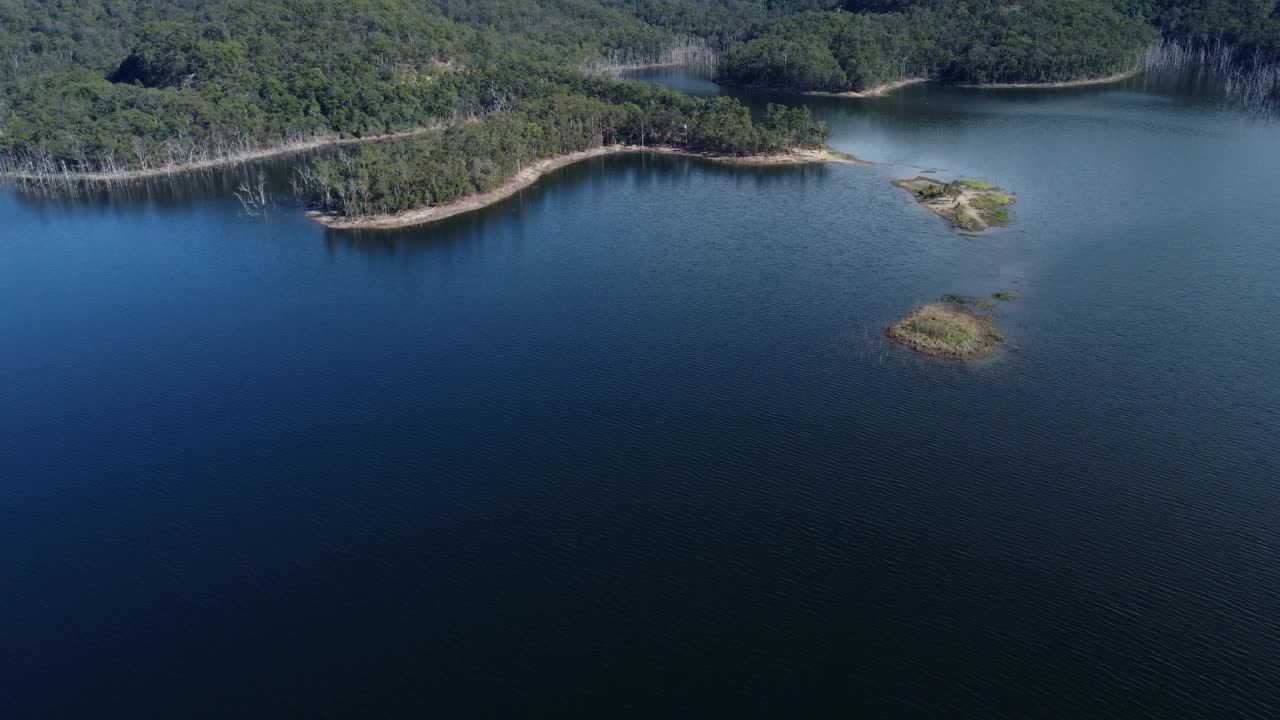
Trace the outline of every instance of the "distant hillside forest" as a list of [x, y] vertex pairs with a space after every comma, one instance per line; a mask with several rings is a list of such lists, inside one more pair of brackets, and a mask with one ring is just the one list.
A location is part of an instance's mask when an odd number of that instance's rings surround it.
[[[1280, 10], [1272, 0], [648, 0], [0, 0], [0, 164], [10, 169], [49, 172], [110, 172], [185, 165], [318, 138], [379, 136], [426, 127], [495, 122], [511, 131], [513, 116], [544, 133], [556, 132], [585, 108], [606, 117], [626, 139], [640, 126], [676, 142], [712, 144], [725, 153], [754, 151], [793, 136], [811, 143], [822, 131], [806, 117], [796, 131], [738, 122], [731, 140], [710, 130], [727, 115], [745, 114], [733, 101], [713, 103], [626, 88], [630, 83], [589, 81], [581, 68], [680, 60], [673, 49], [706, 48], [721, 52], [720, 73], [724, 81], [801, 90], [855, 90], [913, 75], [967, 82], [1054, 81], [1104, 75], [1128, 68], [1159, 35], [1214, 37], [1269, 52], [1280, 51]], [[431, 141], [440, 153], [456, 150], [447, 142]]]
[[1156, 31], [1140, 18], [1120, 13], [1105, 0], [1028, 0], [1015, 4], [999, 0], [978, 0], [962, 3], [939, 0], [908, 0], [873, 3], [881, 11], [805, 13], [779, 19], [757, 38], [732, 48], [722, 62], [723, 77], [730, 82], [827, 91], [861, 90], [906, 77], [934, 77], [969, 83], [1062, 81], [1113, 74], [1134, 67], [1143, 51], [1156, 39]]
[[1169, 35], [1221, 38], [1230, 42], [1280, 52], [1280, 4], [1272, 0], [993, 0], [851, 0], [832, 10], [801, 12], [774, 18], [756, 29], [748, 41], [731, 46], [720, 63], [722, 81], [791, 89], [830, 91], [863, 90], [904, 78], [925, 77], [965, 83], [1057, 82], [1106, 76], [1132, 69], [1162, 30]]

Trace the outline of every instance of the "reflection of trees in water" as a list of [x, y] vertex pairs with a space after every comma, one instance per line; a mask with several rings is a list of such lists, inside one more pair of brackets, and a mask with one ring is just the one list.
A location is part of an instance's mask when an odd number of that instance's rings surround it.
[[1211, 79], [1220, 83], [1229, 101], [1251, 112], [1274, 115], [1280, 112], [1280, 62], [1259, 50], [1246, 50], [1224, 41], [1220, 38], [1193, 37], [1181, 39], [1163, 40], [1148, 51], [1142, 63], [1143, 70], [1149, 74]]
[[289, 187], [289, 176], [301, 156], [261, 160], [222, 168], [193, 170], [174, 174], [116, 181], [48, 180], [37, 182], [10, 179], [5, 182], [18, 191], [15, 195], [19, 202], [54, 206], [66, 203], [87, 203], [105, 206], [123, 206], [145, 203], [164, 207], [182, 205], [198, 200], [213, 198], [235, 201], [237, 192], [243, 195], [250, 189], [259, 200], [268, 201], [274, 196], [292, 197]]
[[[818, 180], [831, 171], [828, 165], [737, 166], [694, 158], [664, 154], [632, 153], [595, 158], [567, 166], [543, 177], [535, 184], [496, 204], [422, 225], [395, 229], [326, 229], [325, 242], [333, 252], [354, 252], [369, 257], [397, 261], [412, 257], [434, 256], [462, 259], [485, 247], [492, 249], [496, 237], [506, 237], [512, 242], [523, 242], [527, 230], [526, 213], [537, 212], [544, 203], [554, 208], [562, 199], [574, 196], [577, 203], [628, 203], [627, 187], [642, 189], [663, 185], [674, 187], [680, 196], [688, 196], [683, 188], [692, 189], [715, 178], [732, 178], [736, 183], [772, 187]], [[642, 222], [645, 217], [637, 212], [635, 222]]]
[[[296, 204], [295, 172], [302, 161], [339, 152], [334, 148], [316, 152], [266, 159], [221, 168], [193, 170], [174, 174], [107, 182], [75, 180], [32, 182], [11, 179], [4, 182], [19, 191], [14, 195], [20, 202], [49, 206], [76, 203], [109, 206], [125, 206], [143, 203], [161, 207], [174, 207], [212, 198], [237, 203], [249, 215], [261, 214], [261, 208], [244, 207], [242, 198], [253, 195], [260, 205], [289, 207]], [[630, 172], [637, 183], [679, 181], [697, 172], [719, 175], [731, 175], [750, 182], [773, 184], [819, 175], [827, 169], [824, 165], [778, 166], [736, 166], [675, 156], [638, 153], [594, 159], [571, 165], [541, 179], [535, 187], [522, 191], [521, 196], [528, 197], [551, 184], [599, 173]], [[498, 206], [508, 207], [508, 200]]]

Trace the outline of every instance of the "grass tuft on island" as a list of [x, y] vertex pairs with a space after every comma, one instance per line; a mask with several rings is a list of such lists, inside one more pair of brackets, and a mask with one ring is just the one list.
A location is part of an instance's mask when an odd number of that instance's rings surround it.
[[991, 309], [997, 306], [999, 302], [1010, 302], [1017, 299], [1016, 295], [1007, 291], [998, 291], [991, 294], [991, 298], [969, 296], [957, 294], [947, 294], [942, 297], [942, 302], [952, 303], [962, 305], [970, 305], [975, 306], [980, 309]]
[[891, 339], [917, 352], [936, 357], [961, 360], [978, 359], [992, 354], [1004, 338], [993, 326], [990, 318], [976, 313], [961, 304], [944, 301], [923, 305], [888, 327], [887, 334]]
[[911, 193], [920, 205], [965, 231], [976, 232], [999, 226], [1007, 226], [1013, 222], [1007, 207], [1012, 203], [1011, 197], [997, 186], [985, 182], [963, 179], [946, 183], [927, 177], [919, 176], [910, 180], [893, 180], [892, 184]]

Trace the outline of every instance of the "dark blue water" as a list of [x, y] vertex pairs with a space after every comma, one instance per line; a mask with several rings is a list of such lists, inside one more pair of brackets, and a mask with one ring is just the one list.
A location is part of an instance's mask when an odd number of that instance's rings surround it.
[[[700, 716], [1273, 717], [1280, 713], [1280, 215], [1280, 127], [1228, 111], [1202, 91], [1134, 85], [1029, 95], [923, 87], [872, 102], [811, 101], [834, 128], [833, 144], [880, 164], [780, 169], [727, 168], [671, 157], [611, 157], [568, 168], [500, 206], [413, 231], [357, 234], [324, 231], [288, 205], [248, 218], [231, 195], [237, 173], [67, 199], [0, 193], [0, 713], [6, 717], [695, 717]], [[1020, 296], [998, 310], [1010, 349], [973, 365], [936, 363], [884, 343], [883, 326], [914, 305], [946, 293], [988, 294], [1003, 289]], [[965, 240], [887, 182], [922, 171], [994, 181], [1017, 192], [1016, 226]]]

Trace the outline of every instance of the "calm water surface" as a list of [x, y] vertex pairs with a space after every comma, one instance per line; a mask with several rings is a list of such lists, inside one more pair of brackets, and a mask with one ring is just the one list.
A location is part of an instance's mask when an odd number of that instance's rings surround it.
[[[806, 99], [834, 128], [833, 144], [877, 165], [733, 169], [672, 157], [610, 157], [571, 167], [498, 206], [416, 230], [359, 234], [325, 231], [288, 205], [248, 218], [230, 194], [242, 171], [67, 200], [0, 192], [0, 714], [6, 717], [735, 717], [1276, 717], [1280, 712], [1280, 210], [1280, 127], [1228, 111], [1195, 86], [1138, 83], [1063, 92], [984, 92], [924, 86], [870, 102]], [[884, 343], [883, 326], [914, 305], [949, 292], [985, 295], [1003, 289], [1020, 297], [998, 310], [1010, 349], [976, 365], [938, 364]], [[994, 182], [1015, 191], [1017, 225], [966, 240], [887, 182], [927, 171]], [[676, 72], [655, 79], [705, 94], [716, 86]]]

